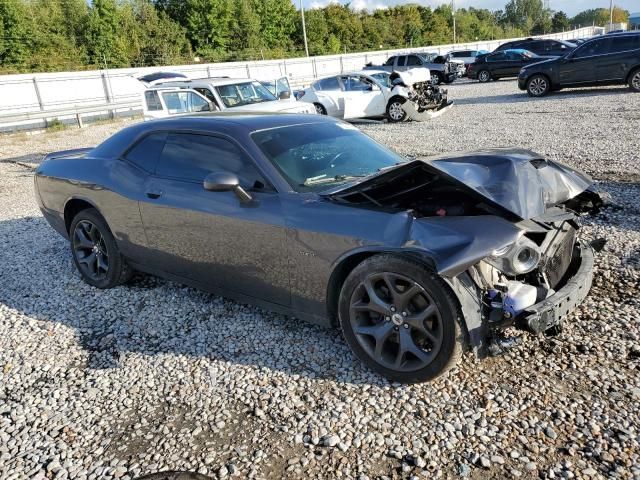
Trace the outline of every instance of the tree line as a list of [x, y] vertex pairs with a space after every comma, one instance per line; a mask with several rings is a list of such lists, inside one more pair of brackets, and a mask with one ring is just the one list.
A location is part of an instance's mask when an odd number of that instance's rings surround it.
[[[291, 0], [93, 0], [89, 3], [85, 0], [0, 0], [0, 73], [14, 73], [147, 66], [292, 57], [304, 55], [301, 15]], [[309, 55], [319, 55], [453, 43], [454, 12], [448, 4], [433, 8], [408, 4], [372, 11], [355, 11], [348, 5], [330, 3], [327, 7], [305, 10]], [[609, 11], [605, 9], [586, 10], [571, 18], [561, 11], [555, 12], [545, 9], [542, 0], [509, 0], [503, 10], [493, 11], [473, 8], [459, 9], [455, 11], [456, 41], [461, 42], [506, 38], [563, 31], [579, 25], [603, 25], [609, 22]], [[628, 12], [615, 8], [614, 23], [628, 20]]]

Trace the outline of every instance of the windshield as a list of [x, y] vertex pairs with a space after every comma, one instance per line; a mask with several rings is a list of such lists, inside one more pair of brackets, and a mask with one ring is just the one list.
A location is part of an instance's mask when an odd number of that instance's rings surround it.
[[431, 63], [432, 63], [439, 54], [435, 53], [422, 53], [418, 55], [426, 61], [424, 62]]
[[300, 192], [325, 190], [335, 185], [370, 175], [384, 169], [406, 161], [401, 157], [375, 142], [350, 124], [336, 122], [332, 123], [293, 125], [254, 132], [251, 137], [261, 150], [280, 172], [295, 191]]
[[389, 88], [391, 87], [390, 80], [389, 81], [390, 76], [388, 73], [384, 72], [379, 72], [381, 73], [376, 73], [369, 75], [376, 80], [383, 86]]
[[257, 81], [250, 81], [234, 84], [224, 85], [215, 87], [224, 104], [227, 108], [231, 108], [240, 106], [277, 100], [275, 96], [266, 88]]

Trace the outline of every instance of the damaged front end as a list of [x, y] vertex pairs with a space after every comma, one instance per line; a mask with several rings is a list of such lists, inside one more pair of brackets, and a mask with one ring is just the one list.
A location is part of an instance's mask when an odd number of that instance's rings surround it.
[[392, 95], [398, 95], [403, 97], [407, 100], [402, 106], [403, 110], [407, 113], [407, 119], [418, 121], [422, 121], [430, 119], [440, 115], [450, 108], [453, 102], [448, 99], [448, 91], [437, 86], [432, 80], [427, 70], [423, 69], [406, 72], [393, 72], [389, 78], [393, 86]]
[[561, 163], [545, 160], [531, 151], [498, 149], [412, 161], [330, 194], [334, 200], [389, 209], [412, 210], [413, 218], [402, 250], [427, 256], [458, 297], [463, 312], [470, 345], [480, 358], [499, 351], [508, 344], [500, 339], [500, 332], [510, 325], [536, 334], [560, 326], [567, 315], [584, 300], [591, 286], [594, 260], [593, 250], [600, 250], [605, 245], [603, 240], [589, 243], [580, 238], [579, 215], [596, 211], [603, 205], [598, 194], [589, 189], [592, 182], [588, 176]]

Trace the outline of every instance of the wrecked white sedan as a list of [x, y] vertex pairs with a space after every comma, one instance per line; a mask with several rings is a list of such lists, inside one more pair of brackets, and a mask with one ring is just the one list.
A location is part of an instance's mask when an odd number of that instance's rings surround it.
[[348, 120], [362, 118], [386, 118], [391, 122], [399, 122], [409, 120], [426, 120], [442, 113], [453, 103], [447, 99], [447, 91], [440, 88], [432, 82], [428, 70], [420, 69], [420, 71], [396, 72], [391, 73], [372, 70], [336, 75], [318, 80], [299, 94], [298, 100], [314, 104], [318, 113]]

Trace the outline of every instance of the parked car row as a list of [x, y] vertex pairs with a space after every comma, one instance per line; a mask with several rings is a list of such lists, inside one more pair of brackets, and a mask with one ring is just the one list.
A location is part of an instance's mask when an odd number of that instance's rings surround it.
[[518, 77], [518, 88], [526, 91], [531, 97], [542, 97], [551, 92], [566, 88], [628, 84], [632, 91], [640, 92], [640, 31], [613, 33], [588, 39], [577, 39], [575, 43], [549, 39], [528, 39], [504, 43], [491, 53], [476, 56], [475, 61], [466, 67], [469, 78], [484, 82], [509, 77]]

